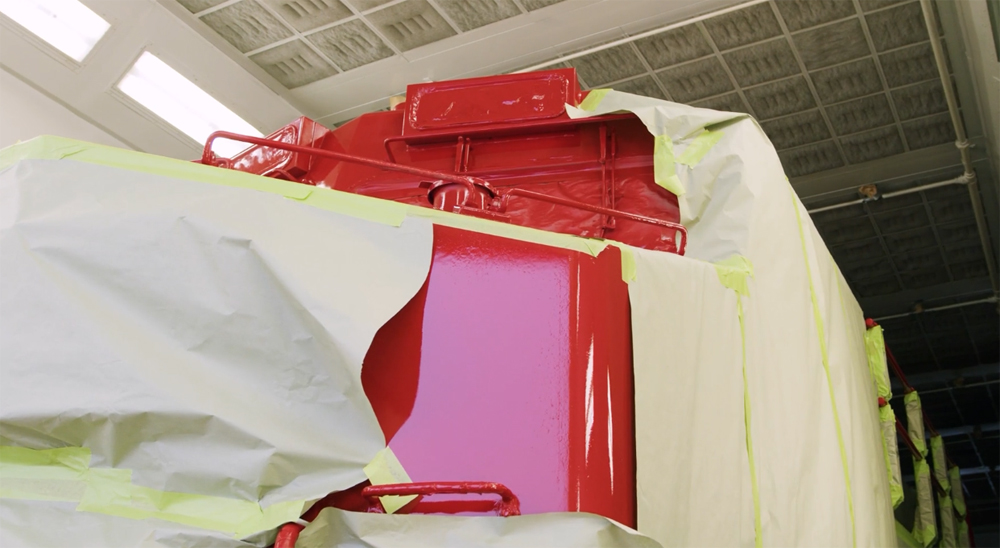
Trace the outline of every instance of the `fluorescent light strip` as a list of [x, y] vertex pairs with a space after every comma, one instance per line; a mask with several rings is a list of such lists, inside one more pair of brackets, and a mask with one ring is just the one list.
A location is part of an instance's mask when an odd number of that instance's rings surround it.
[[0, 12], [16, 22], [43, 40], [78, 62], [82, 62], [109, 28], [110, 24], [77, 0], [0, 0]]
[[[185, 77], [147, 50], [136, 62], [117, 86], [124, 93], [199, 143], [204, 143], [212, 132], [223, 130], [262, 138], [262, 133]], [[244, 143], [217, 139], [212, 148], [220, 155], [230, 157], [248, 146]]]

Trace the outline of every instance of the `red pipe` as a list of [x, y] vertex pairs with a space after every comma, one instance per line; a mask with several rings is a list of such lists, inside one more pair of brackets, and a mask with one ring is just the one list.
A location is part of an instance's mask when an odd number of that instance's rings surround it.
[[443, 494], [494, 494], [500, 496], [500, 500], [496, 508], [498, 515], [504, 517], [520, 515], [520, 508], [518, 499], [509, 488], [501, 484], [493, 482], [415, 482], [410, 483], [372, 485], [365, 487], [362, 491], [362, 496], [372, 499], [384, 496], [430, 495]]
[[[681, 232], [683, 236], [680, 243], [676, 243], [678, 255], [683, 255], [686, 245], [686, 229], [680, 224], [613, 209], [605, 208], [537, 192], [516, 188], [511, 188], [499, 191], [504, 204], [509, 196], [519, 196], [571, 207], [609, 216], [618, 217], [672, 229]], [[506, 209], [502, 205], [500, 209]]]
[[378, 168], [389, 171], [393, 171], [406, 173], [435, 180], [442, 180], [467, 186], [469, 191], [466, 201], [472, 198], [476, 184], [489, 188], [485, 180], [471, 176], [464, 176], [429, 170], [362, 157], [348, 154], [261, 138], [242, 135], [224, 131], [216, 131], [209, 136], [204, 147], [201, 163], [218, 167], [227, 167], [228, 159], [218, 159], [212, 151], [212, 145], [215, 139], [221, 138], [308, 155], [319, 156]]

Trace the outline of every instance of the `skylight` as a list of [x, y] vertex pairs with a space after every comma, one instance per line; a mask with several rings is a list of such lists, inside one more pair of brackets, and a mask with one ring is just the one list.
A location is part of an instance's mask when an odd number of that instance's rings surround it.
[[0, 0], [0, 13], [2, 13], [76, 61], [81, 63], [109, 28], [110, 24], [77, 0]]
[[[264, 136], [258, 130], [153, 54], [146, 51], [137, 61], [117, 86], [124, 93], [199, 143], [204, 143], [212, 132], [223, 130], [258, 137]], [[248, 144], [225, 140], [216, 140], [213, 149], [222, 156], [230, 157], [248, 146]]]

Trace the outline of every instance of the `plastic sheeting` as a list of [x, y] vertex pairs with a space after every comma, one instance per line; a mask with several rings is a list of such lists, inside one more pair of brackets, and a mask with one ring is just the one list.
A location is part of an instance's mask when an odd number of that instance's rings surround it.
[[944, 548], [956, 548], [956, 528], [953, 503], [951, 495], [952, 489], [947, 470], [947, 459], [941, 435], [933, 435], [930, 439], [933, 472], [938, 484], [944, 489], [944, 494], [938, 493], [937, 497], [940, 519], [941, 537], [940, 546]]
[[[635, 361], [638, 529], [666, 546], [890, 546], [896, 542], [874, 380], [868, 368], [863, 315], [806, 212], [785, 179], [779, 158], [753, 119], [610, 91], [580, 109], [570, 109], [570, 116], [591, 116], [625, 110], [635, 113], [658, 140], [657, 160], [673, 162], [656, 177], [665, 188], [676, 188], [689, 238], [686, 257], [668, 257], [635, 249], [636, 275], [630, 286]], [[732, 265], [735, 257], [746, 263], [745, 290], [735, 289], [713, 270], [712, 263]]]
[[603, 517], [584, 513], [555, 513], [508, 517], [475, 517], [424, 515], [385, 515], [347, 512], [330, 507], [320, 512], [316, 519], [302, 531], [296, 544], [296, 548], [394, 548], [402, 546], [409, 548], [456, 548], [479, 547], [502, 548], [661, 548], [659, 543]]
[[[22, 160], [0, 172], [0, 308], [0, 340], [4, 353], [0, 368], [0, 445], [32, 448], [82, 447], [92, 453], [83, 497], [90, 512], [145, 517], [149, 504], [166, 520], [193, 497], [204, 496], [249, 501], [266, 509], [285, 504], [285, 520], [296, 517], [306, 502], [364, 481], [363, 468], [386, 443], [360, 382], [361, 363], [375, 332], [415, 294], [427, 278], [432, 248], [431, 223], [409, 218], [396, 227], [319, 210], [270, 194], [73, 161]], [[78, 537], [78, 543], [100, 545], [102, 539]], [[115, 481], [92, 482], [96, 474]], [[222, 527], [225, 533], [254, 532]], [[105, 490], [88, 498], [97, 485]]]

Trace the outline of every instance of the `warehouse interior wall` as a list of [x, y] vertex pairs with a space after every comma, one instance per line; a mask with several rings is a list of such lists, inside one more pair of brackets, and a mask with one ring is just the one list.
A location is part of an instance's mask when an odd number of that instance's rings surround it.
[[0, 148], [44, 134], [65, 136], [101, 144], [124, 148], [131, 148], [117, 138], [80, 116], [23, 81], [13, 74], [4, 69], [0, 69]]

